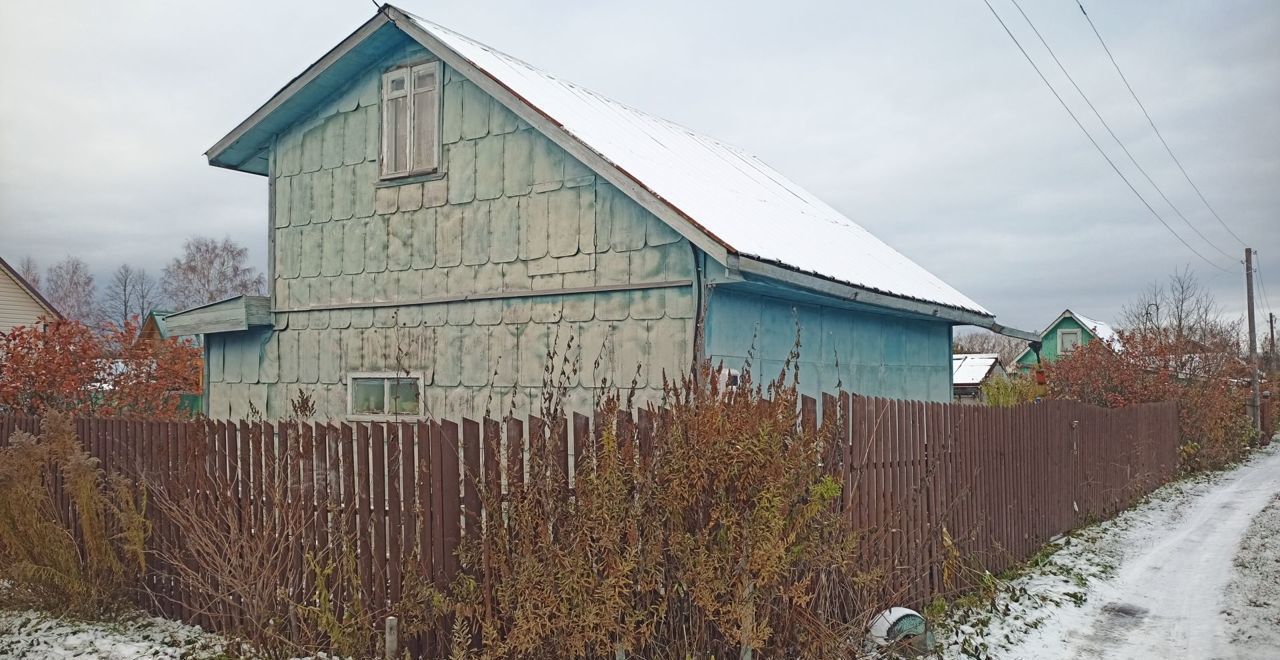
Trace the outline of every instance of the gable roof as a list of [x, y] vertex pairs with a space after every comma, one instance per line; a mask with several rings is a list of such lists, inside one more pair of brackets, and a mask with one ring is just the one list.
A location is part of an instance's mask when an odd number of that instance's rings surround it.
[[[1096, 338], [1101, 340], [1114, 349], [1120, 349], [1120, 338], [1118, 334], [1110, 324], [1087, 317], [1074, 312], [1067, 308], [1038, 334], [1042, 342], [1047, 334], [1065, 319], [1071, 318]], [[1019, 363], [1031, 351], [1030, 346], [1017, 355], [1014, 362]]]
[[0, 269], [6, 274], [26, 293], [40, 306], [53, 316], [59, 319], [64, 318], [61, 312], [54, 307], [47, 299], [16, 270], [0, 256]]
[[365, 69], [391, 50], [387, 26], [398, 28], [505, 105], [723, 264], [738, 258], [772, 265], [879, 294], [938, 305], [967, 313], [955, 318], [993, 328], [991, 313], [752, 155], [738, 149], [587, 90], [441, 26], [385, 4], [374, 17], [299, 76], [206, 153], [211, 164], [265, 174], [264, 152], [272, 136], [298, 118], [304, 95], [312, 105], [323, 98], [316, 86], [329, 95], [337, 92], [339, 83]]
[[154, 327], [159, 338], [166, 339], [170, 337], [166, 319], [175, 312], [163, 310], [152, 310], [148, 314], [139, 331], [139, 336], [146, 333], [148, 326]]
[[999, 354], [954, 354], [952, 358], [953, 374], [953, 385], [960, 386], [975, 386], [980, 384], [990, 373], [994, 367], [1000, 364]]

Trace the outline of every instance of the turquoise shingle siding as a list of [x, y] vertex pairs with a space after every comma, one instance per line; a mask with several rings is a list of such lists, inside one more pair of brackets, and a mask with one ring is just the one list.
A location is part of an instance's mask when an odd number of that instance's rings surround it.
[[[455, 300], [468, 295], [692, 280], [694, 257], [688, 242], [447, 66], [442, 99], [442, 176], [392, 186], [378, 180], [380, 72], [397, 63], [431, 57], [417, 46], [399, 50], [361, 76], [313, 115], [278, 136], [273, 156], [272, 286], [275, 328], [264, 332], [211, 335], [208, 345], [210, 417], [244, 417], [252, 405], [270, 418], [288, 415], [290, 401], [304, 391], [316, 402], [318, 419], [345, 418], [347, 373], [408, 370], [423, 375], [428, 413], [448, 417], [537, 409], [548, 351], [569, 356], [579, 371], [565, 375], [571, 409], [587, 409], [599, 383], [636, 383], [641, 401], [659, 396], [663, 373], [683, 372], [692, 361], [693, 286], [484, 300]], [[447, 296], [455, 301], [421, 304], [423, 300]]]
[[801, 390], [810, 394], [834, 391], [838, 387], [863, 395], [945, 402], [951, 399], [950, 324], [943, 322], [808, 304], [722, 287], [715, 289], [708, 301], [707, 350], [713, 364], [741, 370], [750, 353], [753, 379], [777, 377], [799, 338]]

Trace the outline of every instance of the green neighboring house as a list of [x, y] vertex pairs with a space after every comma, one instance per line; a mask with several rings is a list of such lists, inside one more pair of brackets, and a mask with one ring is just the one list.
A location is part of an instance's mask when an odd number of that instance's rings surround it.
[[[1107, 323], [1095, 320], [1066, 309], [1040, 333], [1041, 345], [1039, 358], [1045, 362], [1052, 362], [1076, 347], [1099, 339], [1115, 347], [1120, 339], [1114, 329]], [[1014, 362], [1020, 371], [1028, 371], [1037, 365], [1037, 354], [1027, 347]]]

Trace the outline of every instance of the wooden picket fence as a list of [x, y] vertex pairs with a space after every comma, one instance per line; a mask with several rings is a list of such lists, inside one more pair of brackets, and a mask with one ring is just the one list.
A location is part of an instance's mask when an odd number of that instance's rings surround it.
[[[916, 605], [972, 587], [973, 577], [944, 570], [950, 559], [976, 560], [994, 574], [1029, 557], [1051, 538], [1124, 509], [1175, 475], [1178, 462], [1177, 410], [1172, 402], [1108, 410], [1060, 400], [1003, 408], [880, 399], [842, 393], [801, 400], [801, 423], [833, 436], [823, 466], [845, 486], [837, 506], [864, 535], [861, 562], [884, 573], [884, 597]], [[355, 538], [362, 603], [388, 609], [416, 579], [444, 588], [460, 570], [457, 552], [466, 530], [495, 517], [482, 510], [484, 488], [501, 490], [526, 478], [525, 443], [550, 443], [559, 468], [548, 477], [564, 479], [570, 497], [578, 460], [598, 449], [599, 421], [575, 413], [567, 418], [276, 425], [268, 422], [164, 422], [111, 419], [77, 419], [78, 437], [108, 472], [133, 477], [207, 507], [233, 507], [248, 529], [274, 514], [268, 484], [281, 479], [308, 510], [308, 526], [299, 538], [286, 540], [298, 563], [342, 533]], [[238, 613], [210, 611], [155, 566], [148, 580], [158, 614], [225, 630]], [[661, 411], [639, 410], [616, 420], [620, 444], [635, 448], [642, 466], [662, 451]], [[152, 545], [183, 542], [176, 526], [150, 507]], [[38, 418], [0, 416], [0, 447], [15, 430], [36, 431]], [[58, 475], [49, 479], [53, 501], [66, 522], [76, 515]], [[432, 656], [447, 630], [404, 642], [415, 655]], [[279, 585], [297, 591], [306, 585]]]

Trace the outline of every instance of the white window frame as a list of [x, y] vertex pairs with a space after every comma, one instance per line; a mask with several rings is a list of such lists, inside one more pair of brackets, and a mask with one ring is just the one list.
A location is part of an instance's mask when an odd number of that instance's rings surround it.
[[[347, 389], [347, 419], [353, 421], [395, 421], [424, 419], [426, 415], [425, 410], [425, 373], [420, 371], [380, 371], [376, 372], [348, 372], [346, 381]], [[418, 383], [418, 391], [419, 397], [417, 414], [398, 414], [390, 413], [374, 414], [354, 413], [354, 383], [355, 379], [384, 379], [384, 407], [391, 399], [387, 388], [390, 380], [416, 379]]]
[[[390, 180], [439, 172], [442, 158], [442, 119], [443, 73], [440, 60], [396, 67], [383, 73], [381, 81], [380, 130], [380, 180]], [[424, 166], [415, 168], [413, 164], [417, 161], [415, 131], [419, 121], [418, 115], [421, 111], [415, 101], [415, 83], [417, 74], [427, 70], [434, 72], [434, 106], [429, 114], [434, 116], [432, 129], [435, 135], [433, 152], [428, 163]], [[394, 146], [388, 128], [390, 119], [388, 102], [402, 97], [407, 99], [405, 161], [405, 170], [389, 171], [391, 150]], [[391, 91], [390, 81], [401, 76], [405, 79], [404, 90]]]
[[[1068, 353], [1083, 344], [1083, 332], [1079, 329], [1060, 329], [1058, 333], [1059, 354], [1063, 354]], [[1065, 348], [1064, 339], [1067, 336], [1074, 336], [1076, 340], [1075, 346], [1069, 348]]]

